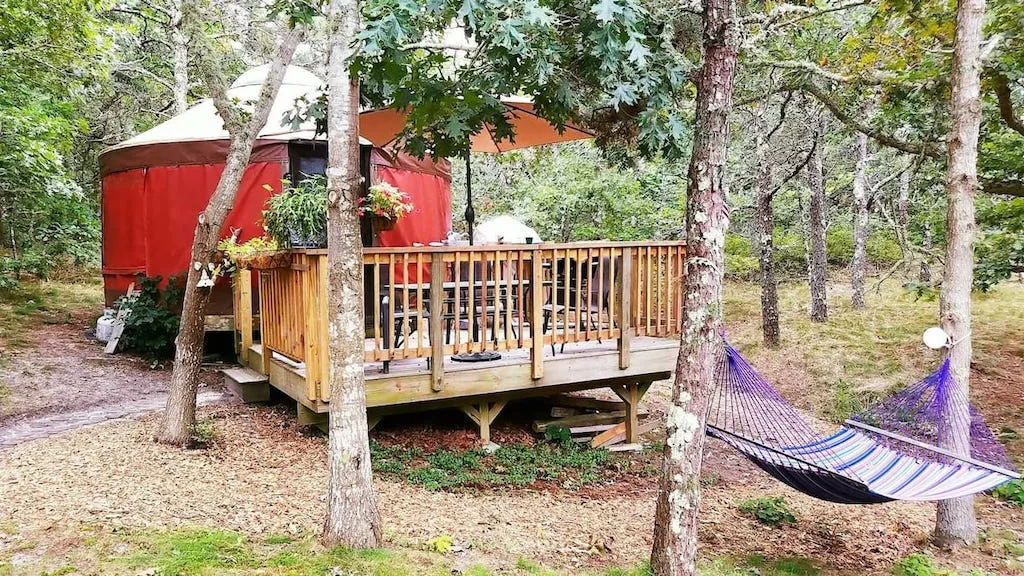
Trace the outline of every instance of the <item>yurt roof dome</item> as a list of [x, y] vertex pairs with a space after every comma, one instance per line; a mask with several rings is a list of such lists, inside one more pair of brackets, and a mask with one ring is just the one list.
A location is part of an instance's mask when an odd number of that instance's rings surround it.
[[[100, 156], [101, 172], [106, 173], [138, 166], [145, 163], [141, 157], [116, 159], [120, 152], [157, 145], [163, 148], [174, 144], [219, 141], [229, 141], [229, 135], [211, 99], [207, 98], [196, 103], [184, 112], [146, 131], [103, 151]], [[258, 135], [259, 140], [281, 141], [322, 139], [323, 135], [317, 135], [314, 121], [308, 120], [296, 127], [281, 124], [285, 113], [294, 109], [297, 99], [303, 97], [311, 103], [321, 94], [322, 80], [314, 74], [298, 66], [288, 66], [276, 99], [272, 106], [267, 123]], [[269, 68], [269, 64], [253, 68], [242, 74], [232, 85], [227, 94], [241, 101], [256, 101]], [[370, 145], [369, 141], [360, 138], [362, 145]], [[168, 164], [178, 163], [167, 157]]]
[[[316, 88], [323, 84], [323, 80], [313, 73], [299, 66], [289, 65], [286, 69], [284, 77], [282, 82], [282, 86], [302, 86]], [[229, 87], [233, 89], [248, 86], [261, 86], [265, 80], [270, 68], [270, 64], [265, 64], [250, 69], [242, 74]]]

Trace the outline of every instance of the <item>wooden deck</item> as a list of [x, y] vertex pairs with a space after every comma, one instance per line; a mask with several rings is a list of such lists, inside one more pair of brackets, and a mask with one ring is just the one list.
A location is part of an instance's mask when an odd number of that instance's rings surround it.
[[[367, 405], [372, 422], [389, 413], [457, 406], [481, 426], [481, 436], [488, 438], [489, 426], [508, 400], [607, 387], [619, 395], [628, 414], [629, 436], [634, 440], [639, 400], [652, 382], [668, 378], [676, 363], [682, 297], [681, 272], [684, 250], [679, 243], [623, 243], [547, 244], [524, 246], [364, 249], [368, 297], [365, 363]], [[235, 306], [242, 363], [268, 376], [271, 384], [298, 402], [300, 420], [311, 423], [322, 421], [328, 411], [326, 323], [326, 255], [321, 251], [295, 251], [292, 267], [259, 271], [259, 299], [252, 298], [252, 272], [240, 270], [235, 283]], [[502, 358], [486, 362], [457, 362], [451, 356], [489, 350]], [[259, 313], [260, 334], [244, 330]]]

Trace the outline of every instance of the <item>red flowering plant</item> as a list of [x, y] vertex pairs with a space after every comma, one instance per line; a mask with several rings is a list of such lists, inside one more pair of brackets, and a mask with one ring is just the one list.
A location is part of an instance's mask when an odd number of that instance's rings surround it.
[[357, 212], [360, 217], [367, 216], [389, 221], [393, 223], [413, 211], [413, 205], [408, 194], [401, 191], [389, 183], [381, 182], [370, 187], [366, 196], [359, 199]]

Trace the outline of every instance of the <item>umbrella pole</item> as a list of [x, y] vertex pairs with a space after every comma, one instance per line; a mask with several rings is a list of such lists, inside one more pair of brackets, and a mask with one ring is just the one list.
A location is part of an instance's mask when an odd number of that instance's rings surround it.
[[466, 183], [467, 205], [464, 215], [468, 226], [469, 244], [473, 245], [474, 241], [473, 238], [474, 230], [475, 212], [473, 207], [472, 194], [470, 155], [468, 151], [465, 156], [466, 168]]

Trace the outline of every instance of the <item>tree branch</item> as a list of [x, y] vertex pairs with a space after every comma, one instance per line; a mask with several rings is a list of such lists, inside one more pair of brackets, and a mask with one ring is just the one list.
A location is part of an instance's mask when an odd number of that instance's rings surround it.
[[804, 158], [795, 168], [791, 173], [772, 189], [769, 195], [772, 196], [776, 193], [791, 180], [799, 174], [808, 164], [815, 152], [819, 140], [816, 137], [812, 142], [812, 146], [808, 151]]
[[1024, 135], [1024, 121], [1016, 117], [1013, 104], [1011, 91], [1008, 79], [1000, 72], [996, 71], [991, 74], [995, 93], [997, 98], [1000, 115], [1008, 127], [1021, 134]]
[[883, 145], [912, 154], [918, 154], [936, 158], [941, 157], [943, 152], [943, 146], [936, 142], [918, 142], [904, 140], [883, 132], [855, 118], [845, 111], [842, 106], [812, 83], [807, 83], [800, 88], [813, 96], [825, 106], [835, 117], [848, 126], [868, 136]]
[[1024, 198], [1024, 181], [1014, 180], [1003, 180], [981, 179], [981, 183], [983, 191], [990, 194], [994, 194], [1005, 195]]

